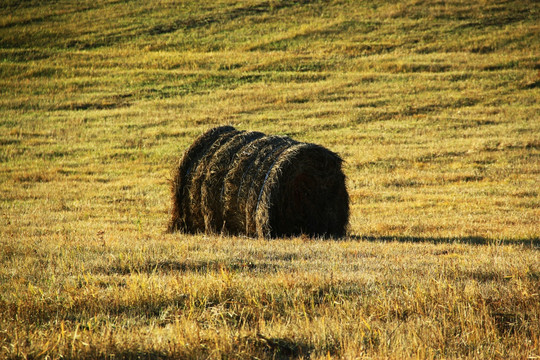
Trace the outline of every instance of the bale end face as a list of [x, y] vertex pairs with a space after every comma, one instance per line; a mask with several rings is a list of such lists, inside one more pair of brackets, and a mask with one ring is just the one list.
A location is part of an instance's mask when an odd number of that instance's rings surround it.
[[320, 146], [312, 144], [298, 144], [282, 154], [268, 178], [257, 216], [259, 236], [270, 237], [295, 236], [303, 234], [314, 237], [329, 237], [338, 238], [345, 235], [348, 223], [349, 213], [349, 198], [345, 183], [345, 177], [341, 169], [342, 159], [336, 154]]

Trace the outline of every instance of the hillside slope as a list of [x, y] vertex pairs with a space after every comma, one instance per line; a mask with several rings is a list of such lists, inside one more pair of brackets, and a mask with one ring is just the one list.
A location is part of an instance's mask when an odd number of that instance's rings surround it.
[[[540, 4], [536, 1], [489, 0], [480, 2], [423, 0], [387, 1], [137, 1], [0, 1], [0, 358], [165, 358], [169, 357], [216, 358], [364, 357], [369, 358], [532, 358], [540, 356], [540, 310], [538, 292], [540, 281], [540, 102]], [[320, 144], [342, 155], [352, 204], [348, 237], [335, 241], [303, 238], [264, 240], [164, 233], [169, 215], [171, 169], [194, 138], [212, 126], [225, 124]]]

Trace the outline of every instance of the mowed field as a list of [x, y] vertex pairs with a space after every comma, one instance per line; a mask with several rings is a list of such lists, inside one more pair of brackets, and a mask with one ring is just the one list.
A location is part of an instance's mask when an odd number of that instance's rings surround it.
[[[321, 1], [260, 0], [176, 1], [0, 1], [0, 359], [311, 358], [420, 358], [539, 359], [540, 349], [540, 2], [487, 0]], [[342, 155], [352, 209], [347, 237], [335, 240], [303, 238], [270, 239], [165, 233], [169, 217], [171, 173], [184, 150], [208, 128], [225, 124], [320, 144]]]

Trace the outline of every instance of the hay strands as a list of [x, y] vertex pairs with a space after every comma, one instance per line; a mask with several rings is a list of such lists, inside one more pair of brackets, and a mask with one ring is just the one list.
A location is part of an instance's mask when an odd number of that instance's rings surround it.
[[337, 154], [319, 145], [299, 142], [288, 137], [267, 135], [259, 132], [239, 131], [230, 126], [221, 126], [209, 130], [197, 138], [187, 150], [174, 170], [172, 185], [172, 207], [168, 231], [181, 231], [187, 233], [222, 233], [265, 238], [304, 235], [315, 237], [341, 237], [345, 235], [349, 216], [349, 199], [341, 166], [343, 161]]

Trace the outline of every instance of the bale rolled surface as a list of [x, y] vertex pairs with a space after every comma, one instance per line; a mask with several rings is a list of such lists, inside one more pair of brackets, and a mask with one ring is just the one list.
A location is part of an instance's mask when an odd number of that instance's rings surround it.
[[341, 169], [342, 159], [335, 153], [319, 145], [298, 142], [290, 138], [282, 136], [268, 136], [259, 132], [239, 131], [230, 126], [221, 126], [210, 130], [202, 135], [187, 149], [175, 170], [172, 185], [172, 215], [169, 225], [169, 231], [241, 234], [249, 236], [269, 237], [293, 236], [302, 234], [325, 237], [341, 237], [345, 235], [349, 214], [349, 199], [345, 184], [345, 177]]

